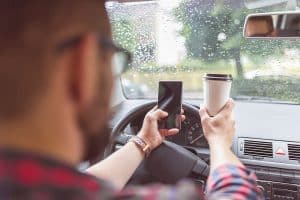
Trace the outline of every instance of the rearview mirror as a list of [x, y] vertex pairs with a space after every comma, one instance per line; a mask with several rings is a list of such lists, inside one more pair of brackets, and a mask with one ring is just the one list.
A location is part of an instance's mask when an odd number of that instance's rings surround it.
[[270, 13], [252, 14], [247, 17], [245, 22], [244, 31], [244, 37], [249, 38], [300, 38], [300, 11], [292, 12], [286, 12]]

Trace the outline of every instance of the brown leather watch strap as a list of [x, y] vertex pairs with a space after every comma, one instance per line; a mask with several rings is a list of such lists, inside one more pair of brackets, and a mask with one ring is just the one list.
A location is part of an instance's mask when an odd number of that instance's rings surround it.
[[141, 138], [137, 136], [133, 136], [129, 141], [129, 142], [133, 142], [144, 154], [145, 152], [146, 157], [151, 153], [151, 149], [149, 145]]

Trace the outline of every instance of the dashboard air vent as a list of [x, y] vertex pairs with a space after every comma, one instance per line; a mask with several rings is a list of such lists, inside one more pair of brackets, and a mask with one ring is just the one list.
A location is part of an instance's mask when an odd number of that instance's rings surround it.
[[292, 160], [300, 161], [300, 145], [298, 144], [288, 144], [289, 159]]
[[259, 157], [268, 158], [273, 158], [273, 147], [272, 142], [268, 142], [253, 140], [245, 140], [244, 143], [244, 155]]

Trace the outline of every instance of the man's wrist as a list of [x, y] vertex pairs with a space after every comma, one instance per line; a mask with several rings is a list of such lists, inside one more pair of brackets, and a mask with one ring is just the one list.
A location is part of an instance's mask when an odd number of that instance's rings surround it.
[[152, 149], [151, 150], [153, 149], [153, 145], [149, 139], [147, 138], [145, 133], [141, 131], [136, 135], [136, 136], [143, 140], [147, 145], [150, 145], [148, 146]]
[[128, 141], [134, 143], [140, 150], [141, 151], [146, 155], [144, 156], [148, 156], [150, 154], [151, 150], [152, 150], [150, 146], [144, 139], [139, 136], [134, 136]]
[[226, 146], [217, 145], [213, 146], [215, 145], [211, 146], [209, 146], [211, 154], [216, 154], [214, 153], [221, 155], [221, 154], [226, 155], [232, 152], [232, 149]]
[[220, 143], [211, 143], [210, 145], [209, 143], [210, 154], [213, 155], [217, 154], [220, 155], [224, 155], [224, 156], [232, 153], [232, 148], [228, 144]]
[[146, 157], [146, 153], [141, 150], [134, 142], [128, 142], [129, 146], [130, 145], [137, 150], [140, 154], [142, 158]]
[[223, 140], [219, 138], [217, 139], [208, 139], [208, 142], [210, 149], [225, 150], [231, 150], [231, 148], [232, 144], [224, 141], [225, 140]]

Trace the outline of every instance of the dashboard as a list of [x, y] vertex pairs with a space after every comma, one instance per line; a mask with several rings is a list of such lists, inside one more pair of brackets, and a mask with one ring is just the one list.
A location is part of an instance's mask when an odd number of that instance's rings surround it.
[[[300, 134], [298, 126], [300, 117], [300, 105], [274, 103], [258, 101], [254, 101], [248, 102], [238, 101], [235, 108], [236, 130], [236, 134], [233, 143], [233, 151], [246, 166], [255, 171], [258, 177], [259, 186], [264, 193], [267, 199], [300, 199]], [[186, 119], [182, 124], [182, 128], [179, 134], [168, 138], [168, 140], [185, 147], [193, 151], [197, 155], [203, 159], [208, 161], [209, 157], [209, 148], [207, 142], [203, 136], [200, 120], [198, 117], [186, 112]], [[120, 105], [111, 122], [112, 127], [129, 112], [138, 106], [148, 103], [154, 100], [126, 100]], [[142, 124], [145, 113], [141, 113], [139, 117], [129, 123], [124, 132], [128, 134], [136, 134], [139, 130]], [[193, 105], [198, 108], [202, 102], [199, 100], [186, 100], [185, 102]]]

